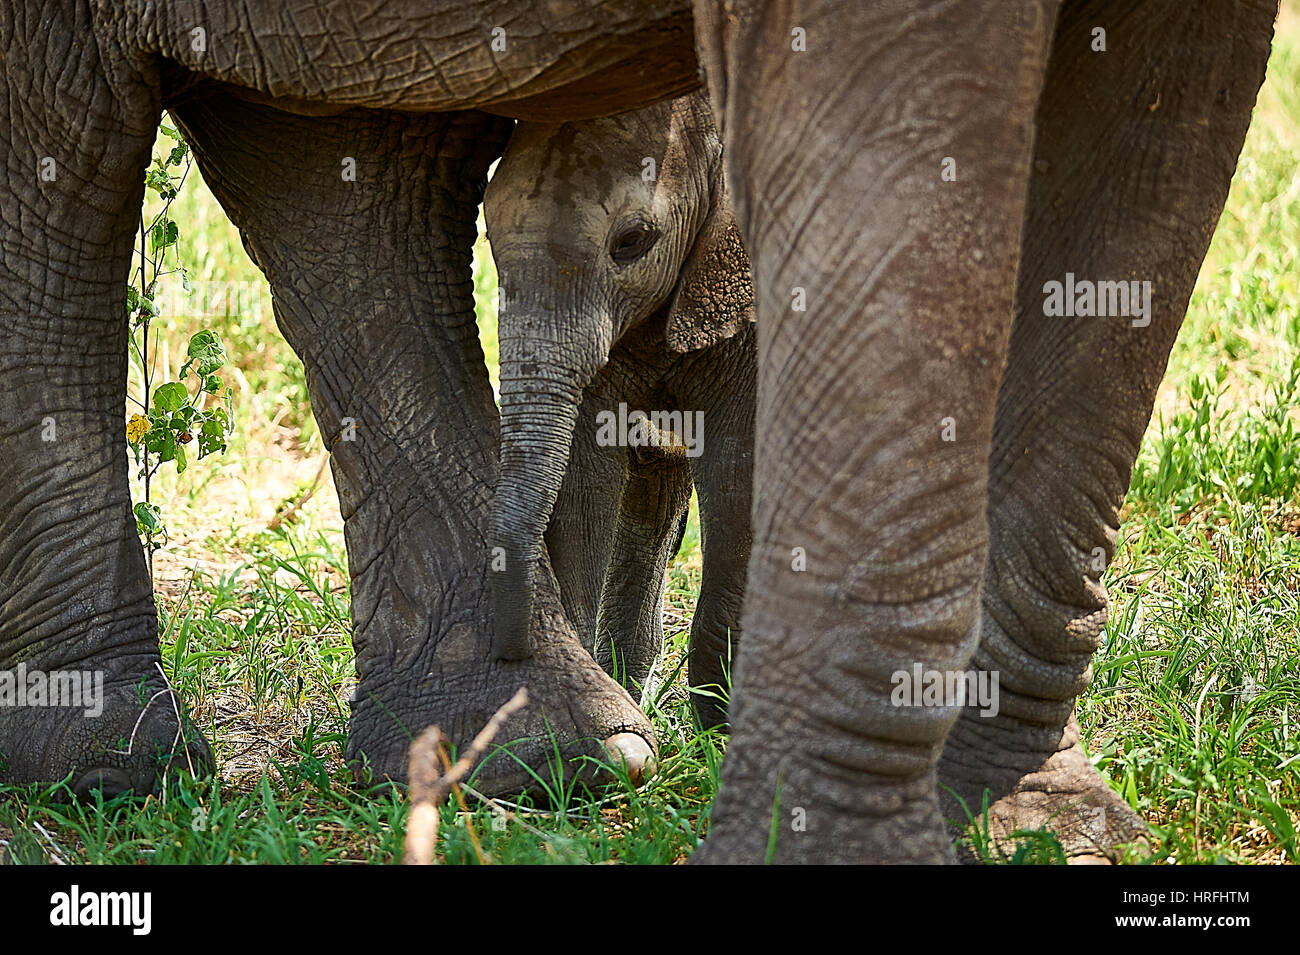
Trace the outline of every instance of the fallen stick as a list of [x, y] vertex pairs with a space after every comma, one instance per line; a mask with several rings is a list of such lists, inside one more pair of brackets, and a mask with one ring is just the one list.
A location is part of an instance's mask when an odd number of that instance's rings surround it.
[[432, 726], [424, 730], [411, 742], [408, 763], [409, 792], [411, 806], [408, 822], [403, 861], [404, 865], [433, 865], [437, 838], [440, 806], [479, 760], [507, 719], [528, 703], [527, 688], [520, 688], [513, 697], [496, 712], [454, 764], [444, 773], [439, 772], [438, 751], [445, 739], [439, 727]]
[[276, 514], [267, 525], [266, 529], [272, 531], [276, 530], [289, 520], [311, 499], [318, 488], [329, 460], [329, 454], [324, 455], [312, 481], [308, 488], [284, 510]]

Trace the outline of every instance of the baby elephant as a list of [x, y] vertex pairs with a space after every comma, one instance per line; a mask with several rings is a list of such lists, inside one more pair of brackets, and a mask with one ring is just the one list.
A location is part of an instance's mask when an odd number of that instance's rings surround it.
[[[702, 524], [703, 582], [691, 633], [689, 683], [716, 693], [737, 643], [749, 552], [756, 352], [749, 264], [725, 193], [721, 151], [707, 99], [694, 95], [611, 118], [559, 125], [519, 123], [487, 190], [484, 216], [500, 279], [501, 474], [493, 524], [496, 650], [506, 660], [527, 657], [534, 588], [545, 540], [566, 612], [601, 664], [624, 683], [643, 685], [662, 644], [663, 583], [666, 566], [679, 545], [693, 484], [698, 496]], [[696, 710], [706, 726], [724, 720], [716, 696], [695, 695]]]

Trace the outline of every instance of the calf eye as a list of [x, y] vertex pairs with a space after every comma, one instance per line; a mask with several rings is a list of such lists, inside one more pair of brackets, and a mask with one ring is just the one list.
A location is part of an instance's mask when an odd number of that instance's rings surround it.
[[618, 265], [629, 265], [648, 253], [659, 237], [657, 230], [650, 224], [642, 220], [634, 220], [616, 231], [611, 239], [609, 252], [612, 260]]

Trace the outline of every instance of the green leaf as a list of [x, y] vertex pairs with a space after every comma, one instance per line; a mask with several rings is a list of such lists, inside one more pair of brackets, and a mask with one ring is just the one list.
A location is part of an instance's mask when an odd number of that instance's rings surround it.
[[147, 433], [144, 440], [146, 451], [157, 456], [160, 461], [164, 462], [174, 460], [176, 447], [175, 434], [164, 425], [163, 427], [155, 427]]
[[160, 124], [159, 129], [162, 134], [175, 141], [183, 141], [181, 136], [175, 129], [164, 124]]
[[170, 179], [163, 170], [156, 168], [150, 168], [147, 172], [145, 178], [145, 183], [147, 187], [161, 194], [165, 192], [170, 186]]
[[127, 290], [126, 309], [127, 316], [133, 327], [139, 325], [148, 315], [141, 313], [142, 305], [142, 297], [140, 291], [133, 286], [128, 286]]
[[229, 432], [224, 410], [217, 408], [203, 423], [197, 435], [197, 441], [200, 459], [211, 453], [224, 452], [227, 448], [226, 436]]
[[177, 382], [171, 382], [158, 387], [154, 393], [154, 406], [166, 412], [176, 412], [188, 403], [189, 394], [185, 386]]
[[138, 502], [132, 510], [136, 518], [138, 533], [151, 537], [165, 533], [160, 510], [158, 506], [148, 502]]
[[176, 222], [166, 219], [155, 224], [151, 232], [150, 239], [152, 251], [157, 252], [174, 244], [178, 241], [179, 228]]
[[217, 333], [209, 329], [205, 329], [196, 333], [191, 339], [187, 351], [188, 358], [182, 373], [193, 364], [197, 364], [196, 373], [203, 378], [210, 376], [226, 364], [226, 355], [220, 338]]

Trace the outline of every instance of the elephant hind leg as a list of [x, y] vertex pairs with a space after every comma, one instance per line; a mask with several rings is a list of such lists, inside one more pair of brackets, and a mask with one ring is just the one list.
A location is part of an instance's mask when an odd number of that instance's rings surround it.
[[463, 746], [522, 685], [531, 699], [497, 734], [502, 747], [477, 771], [475, 787], [497, 795], [552, 786], [556, 750], [564, 754], [564, 774], [589, 780], [609, 749], [639, 772], [653, 755], [653, 731], [632, 700], [596, 666], [562, 612], [548, 563], [541, 563], [538, 606], [532, 620], [538, 651], [525, 662], [499, 662], [491, 652], [489, 579], [493, 559], [486, 539], [498, 460], [496, 411], [475, 324], [471, 267], [477, 208], [489, 164], [502, 152], [510, 123], [481, 113], [419, 114], [356, 110], [330, 117], [299, 117], [225, 96], [211, 96], [176, 109], [208, 182], [270, 281], [278, 325], [303, 361], [314, 414], [330, 453], [348, 550], [358, 684], [349, 730], [348, 755], [355, 768], [377, 780], [405, 781], [410, 738], [433, 723]]
[[697, 715], [704, 727], [725, 727], [732, 662], [738, 655], [741, 642], [741, 619], [752, 539], [750, 517], [752, 496], [756, 383], [756, 335], [752, 326], [706, 350], [687, 357], [675, 385], [683, 408], [700, 410], [703, 427], [701, 452], [690, 461], [699, 504], [703, 558], [702, 585], [692, 623], [688, 678]]
[[172, 766], [207, 772], [213, 764], [207, 744], [184, 720], [162, 671], [154, 599], [131, 508], [124, 430], [127, 334], [124, 294], [133, 238], [139, 225], [144, 173], [160, 113], [158, 95], [132, 71], [106, 67], [96, 46], [59, 35], [60, 24], [80, 17], [16, 18], [7, 6], [0, 11], [0, 98], [9, 108], [0, 132], [0, 181], [8, 189], [0, 217], [0, 783], [52, 783], [68, 777], [75, 792], [154, 792]]
[[[1115, 548], [1121, 506], [1161, 378], [1227, 192], [1267, 59], [1272, 18], [1266, 4], [1215, 8], [1169, 0], [1111, 27], [1106, 54], [1091, 51], [1091, 32], [1114, 4], [1068, 3], [1060, 15], [1040, 106], [1015, 321], [997, 412], [989, 488], [990, 553], [984, 586], [981, 642], [972, 665], [1001, 675], [997, 713], [969, 705], [948, 739], [940, 767], [950, 820], [977, 814], [987, 791], [990, 828], [995, 841], [1018, 829], [1052, 829], [1072, 858], [1096, 859], [1146, 832], [1144, 824], [1106, 784], [1082, 751], [1073, 706], [1090, 681], [1091, 657], [1103, 638], [1108, 600], [1100, 577]], [[1076, 282], [1138, 282], [1126, 316], [1069, 318], [1046, 312], [1046, 283], [1065, 282], [1068, 271]], [[1144, 288], [1150, 289], [1149, 312], [1141, 314]], [[1078, 110], [1083, 100], [1109, 107]]]
[[596, 660], [626, 686], [643, 688], [663, 647], [663, 611], [665, 575], [681, 520], [689, 508], [692, 475], [684, 457], [653, 449], [632, 449], [628, 455], [628, 475], [619, 505], [612, 547], [597, 620]]

